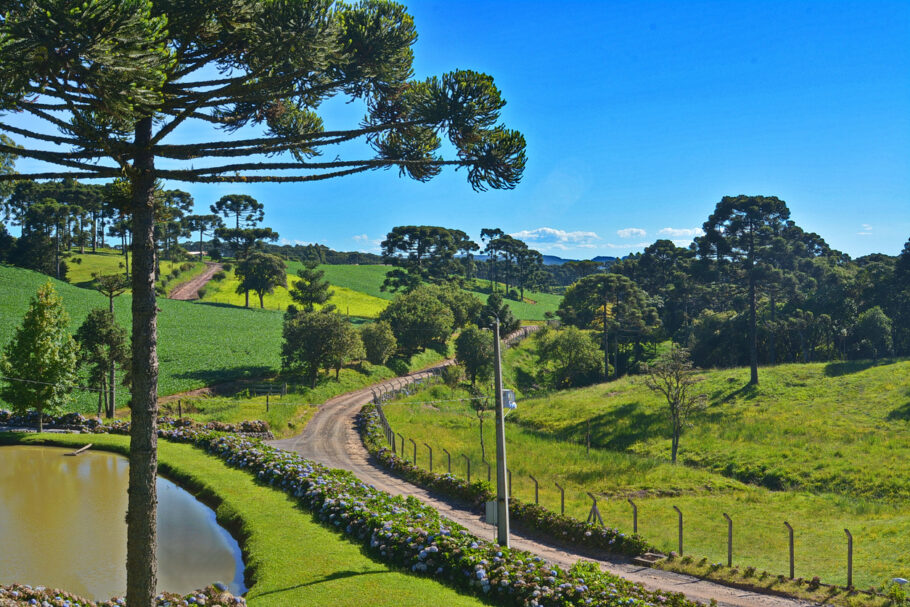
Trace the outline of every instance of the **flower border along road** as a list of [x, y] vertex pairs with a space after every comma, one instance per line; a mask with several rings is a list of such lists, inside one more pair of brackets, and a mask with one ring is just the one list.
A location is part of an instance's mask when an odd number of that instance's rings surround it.
[[[362, 544], [373, 558], [405, 568], [417, 574], [427, 575], [446, 585], [462, 588], [500, 604], [531, 607], [596, 605], [654, 607], [660, 605], [671, 607], [695, 607], [681, 593], [651, 592], [641, 586], [602, 571], [595, 563], [580, 561], [570, 568], [561, 568], [525, 551], [505, 549], [471, 534], [463, 527], [442, 517], [438, 511], [411, 497], [394, 496], [361, 482], [352, 472], [328, 468], [292, 453], [266, 445], [261, 440], [238, 434], [228, 434], [197, 426], [183, 426], [172, 420], [163, 420], [157, 434], [164, 439], [193, 445], [219, 457], [228, 464], [251, 472], [263, 483], [291, 495], [305, 508], [352, 541]], [[104, 428], [113, 433], [129, 433], [129, 423]], [[96, 427], [88, 432], [104, 431]]]

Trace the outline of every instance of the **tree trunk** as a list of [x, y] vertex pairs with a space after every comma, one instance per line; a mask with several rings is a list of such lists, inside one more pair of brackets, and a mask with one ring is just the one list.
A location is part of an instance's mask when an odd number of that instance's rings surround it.
[[136, 123], [135, 140], [138, 151], [133, 163], [137, 173], [132, 176], [132, 230], [137, 247], [133, 254], [132, 305], [132, 367], [133, 371], [129, 467], [129, 494], [127, 516], [127, 583], [126, 602], [129, 607], [152, 607], [155, 602], [157, 578], [156, 545], [157, 496], [156, 491], [157, 456], [157, 385], [158, 375], [157, 342], [157, 313], [155, 287], [155, 254], [153, 194], [155, 185], [154, 160], [149, 149], [152, 124], [151, 118], [145, 118]]
[[758, 360], [757, 337], [756, 308], [756, 289], [755, 280], [750, 270], [749, 281], [749, 313], [750, 335], [750, 385], [758, 385]]
[[96, 253], [97, 247], [97, 237], [98, 233], [97, 226], [97, 216], [94, 211], [91, 218], [92, 234], [92, 254]]
[[43, 432], [43, 409], [39, 408], [38, 411], [38, 432], [41, 433]]
[[260, 308], [263, 309], [264, 309], [264, 298], [263, 294], [258, 294], [260, 302]]
[[777, 315], [774, 303], [774, 289], [771, 289], [771, 333], [768, 337], [770, 342], [769, 346], [771, 347], [771, 365], [777, 365], [777, 352], [775, 352], [776, 346], [774, 337], [777, 333]]
[[245, 308], [249, 308], [249, 290], [245, 291]]
[[482, 455], [482, 461], [486, 461], [485, 456], [485, 447], [483, 429], [483, 425], [484, 419], [482, 416], [478, 416], [479, 421], [480, 437], [480, 443]]
[[60, 281], [60, 262], [59, 258], [60, 248], [60, 228], [59, 223], [55, 230], [55, 277]]
[[204, 260], [203, 247], [203, 231], [204, 230], [200, 229], [199, 251], [199, 260], [202, 261]]
[[[103, 405], [105, 405], [104, 398], [106, 391], [104, 384], [104, 379], [102, 374], [102, 383], [100, 387], [99, 386], [98, 401], [97, 418], [100, 420], [102, 416]], [[106, 411], [106, 406], [104, 408]]]
[[604, 359], [605, 368], [604, 369], [604, 380], [605, 382], [609, 380], [609, 343], [608, 338], [607, 315], [607, 306], [605, 300], [604, 304], [603, 319], [603, 337]]
[[677, 461], [677, 457], [679, 441], [679, 431], [678, 427], [674, 429], [674, 435], [672, 440], [671, 457], [671, 463], [675, 464]]

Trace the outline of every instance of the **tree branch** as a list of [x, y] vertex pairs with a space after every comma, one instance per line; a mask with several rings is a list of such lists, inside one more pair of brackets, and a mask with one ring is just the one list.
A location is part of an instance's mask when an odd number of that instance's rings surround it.
[[[351, 175], [369, 170], [375, 167], [359, 167], [353, 169], [315, 175], [297, 176], [203, 176], [195, 176], [183, 171], [156, 171], [157, 175], [164, 178], [197, 183], [256, 183], [269, 182], [280, 183], [316, 181]], [[4, 177], [0, 175], [0, 182]]]

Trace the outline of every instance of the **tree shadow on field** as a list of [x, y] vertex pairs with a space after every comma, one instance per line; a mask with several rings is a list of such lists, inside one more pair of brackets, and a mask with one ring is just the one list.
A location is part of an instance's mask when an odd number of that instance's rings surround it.
[[[624, 404], [614, 409], [590, 418], [591, 445], [617, 451], [623, 451], [636, 443], [657, 436], [670, 437], [670, 425], [664, 411], [656, 412], [646, 410], [638, 401]], [[588, 420], [583, 420], [559, 430], [558, 435], [562, 440], [584, 444], [585, 438], [588, 428]], [[539, 432], [543, 436], [553, 436], [548, 432]]]
[[229, 367], [214, 369], [204, 369], [175, 374], [172, 376], [181, 379], [192, 379], [202, 382], [207, 386], [211, 386], [215, 384], [239, 380], [246, 380], [257, 379], [274, 376], [276, 371], [272, 368], [264, 365], [240, 365], [242, 366]]
[[824, 374], [828, 377], [836, 377], [860, 372], [876, 366], [882, 366], [896, 363], [896, 359], [884, 358], [875, 361], [868, 359], [834, 362], [827, 364], [824, 369]]
[[267, 591], [260, 594], [256, 595], [257, 598], [289, 591], [341, 579], [366, 575], [379, 574], [388, 574], [392, 572], [385, 570], [355, 571], [346, 570], [344, 571], [336, 571], [326, 575], [321, 578], [308, 582], [282, 588]]
[[[891, 411], [885, 418], [889, 421], [910, 421], [910, 400], [908, 402]], [[907, 396], [910, 396], [910, 390], [907, 391]]]

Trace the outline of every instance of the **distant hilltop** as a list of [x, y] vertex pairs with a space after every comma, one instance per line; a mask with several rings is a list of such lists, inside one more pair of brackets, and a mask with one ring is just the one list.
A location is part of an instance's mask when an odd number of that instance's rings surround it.
[[[576, 263], [583, 261], [593, 261], [608, 266], [619, 259], [619, 258], [611, 256], [597, 256], [589, 260], [568, 259], [553, 255], [548, 255], [544, 254], [542, 257], [544, 265], [552, 266], [556, 266], [571, 262]], [[490, 256], [483, 254], [475, 254], [474, 257], [475, 261], [486, 261]]]

